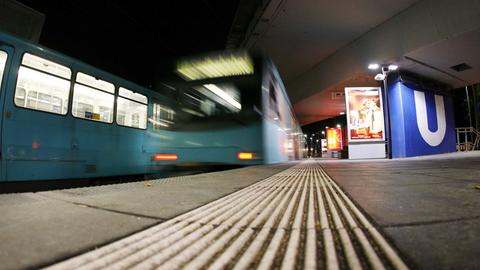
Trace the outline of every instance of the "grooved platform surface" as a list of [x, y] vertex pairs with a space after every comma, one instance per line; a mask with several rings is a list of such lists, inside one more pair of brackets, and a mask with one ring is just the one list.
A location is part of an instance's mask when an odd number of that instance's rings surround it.
[[337, 185], [315, 161], [306, 161], [220, 199], [148, 229], [100, 248], [49, 267], [48, 269], [183, 269], [249, 269], [253, 268], [262, 269], [280, 268], [285, 269], [370, 269], [407, 269], [406, 265], [389, 244]]
[[262, 166], [254, 166], [224, 171], [130, 183], [30, 193], [0, 194], [0, 270], [37, 269], [106, 244], [191, 210], [269, 177], [294, 165], [294, 163]]

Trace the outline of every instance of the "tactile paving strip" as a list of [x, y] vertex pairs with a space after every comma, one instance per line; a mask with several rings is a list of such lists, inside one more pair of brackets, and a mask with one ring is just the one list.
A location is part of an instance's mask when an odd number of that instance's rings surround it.
[[310, 161], [306, 161], [298, 165], [234, 193], [163, 223], [108, 245], [49, 267], [46, 269], [227, 269], [355, 269], [407, 269], [406, 265], [384, 238], [371, 224], [359, 210], [317, 163]]

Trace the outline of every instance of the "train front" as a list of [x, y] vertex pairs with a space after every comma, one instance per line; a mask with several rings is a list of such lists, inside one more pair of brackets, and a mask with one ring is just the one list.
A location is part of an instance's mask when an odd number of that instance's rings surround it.
[[176, 109], [175, 134], [175, 149], [171, 149], [178, 154], [177, 163], [182, 164], [223, 164], [250, 165], [263, 163], [261, 95], [261, 72], [255, 73], [255, 61], [245, 52], [211, 54], [200, 57], [182, 60], [177, 63], [176, 71], [185, 81], [176, 86], [178, 105]]

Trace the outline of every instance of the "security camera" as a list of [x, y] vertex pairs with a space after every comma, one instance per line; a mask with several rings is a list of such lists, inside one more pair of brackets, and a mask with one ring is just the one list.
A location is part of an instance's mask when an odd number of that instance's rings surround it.
[[378, 73], [380, 74], [375, 75], [374, 79], [377, 81], [383, 81], [385, 79], [386, 75], [384, 74]]

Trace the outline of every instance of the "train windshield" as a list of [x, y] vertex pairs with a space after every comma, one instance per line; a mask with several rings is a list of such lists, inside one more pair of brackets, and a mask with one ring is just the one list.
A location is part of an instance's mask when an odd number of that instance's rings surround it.
[[240, 90], [232, 84], [213, 84], [209, 83], [192, 87], [189, 91], [183, 92], [183, 98], [185, 107], [181, 109], [187, 113], [189, 113], [194, 116], [201, 117], [215, 116], [222, 115], [239, 113], [242, 109], [241, 97]]
[[260, 99], [259, 91], [249, 82], [240, 82], [210, 82], [203, 84], [195, 84], [185, 88], [180, 92], [179, 105], [177, 109], [179, 121], [186, 124], [199, 123], [226, 120], [246, 120], [252, 116], [254, 107], [261, 108], [258, 104]]

